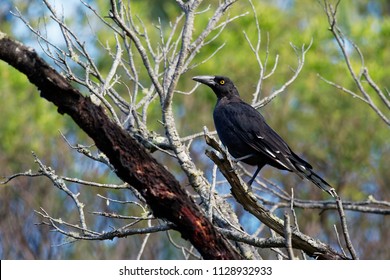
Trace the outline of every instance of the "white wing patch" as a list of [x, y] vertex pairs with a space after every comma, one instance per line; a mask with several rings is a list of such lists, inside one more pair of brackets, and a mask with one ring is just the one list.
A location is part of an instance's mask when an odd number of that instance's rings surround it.
[[276, 157], [269, 149], [265, 148], [265, 151], [274, 158], [276, 158]]
[[285, 164], [280, 161], [281, 160], [276, 159], [276, 163], [277, 162], [288, 170], [291, 170], [291, 168], [286, 166]]
[[312, 172], [305, 167], [306, 166], [301, 165], [297, 165], [297, 166], [301, 172], [303, 172], [306, 176], [310, 176]]
[[[275, 159], [275, 161], [288, 170], [291, 170], [291, 167], [289, 167], [278, 159], [277, 158], [275, 154], [273, 153], [279, 154], [282, 152], [280, 151], [275, 151], [274, 153], [269, 150], [268, 148], [264, 147], [265, 151], [269, 155], [274, 159]], [[261, 136], [259, 136], [261, 135], [256, 135], [257, 138], [262, 140], [265, 138]]]

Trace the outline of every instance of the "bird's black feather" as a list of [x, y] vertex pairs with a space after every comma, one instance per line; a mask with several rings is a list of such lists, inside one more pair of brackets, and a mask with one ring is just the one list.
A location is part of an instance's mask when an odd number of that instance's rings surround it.
[[237, 89], [229, 78], [221, 76], [199, 76], [192, 79], [207, 85], [214, 91], [218, 99], [213, 114], [215, 126], [219, 137], [221, 141], [227, 148], [230, 154], [235, 158], [241, 160], [247, 164], [254, 165], [258, 167], [254, 175], [250, 181], [251, 184], [262, 167], [267, 164], [277, 168], [294, 172], [302, 178], [306, 178], [310, 180], [319, 187], [333, 196], [334, 189], [325, 181], [313, 172], [311, 165], [294, 153], [288, 145], [266, 122], [262, 115], [255, 109], [241, 99]]

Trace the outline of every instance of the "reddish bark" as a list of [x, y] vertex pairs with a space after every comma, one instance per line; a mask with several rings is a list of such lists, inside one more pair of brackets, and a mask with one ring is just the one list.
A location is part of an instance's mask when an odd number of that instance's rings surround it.
[[134, 139], [124, 130], [110, 120], [103, 108], [94, 104], [89, 97], [85, 97], [77, 90], [71, 86], [69, 82], [52, 68], [31, 49], [9, 38], [0, 36], [0, 58], [27, 76], [31, 83], [39, 89], [41, 96], [56, 105], [59, 113], [71, 116], [78, 126], [92, 138], [99, 150], [103, 152], [109, 159], [111, 164], [116, 168], [116, 173], [120, 178], [134, 187], [142, 194], [153, 211], [155, 216], [172, 222], [184, 238], [189, 240], [205, 259], [238, 259], [242, 258], [222, 235], [217, 232], [213, 226], [187, 194], [172, 174], [160, 164]]

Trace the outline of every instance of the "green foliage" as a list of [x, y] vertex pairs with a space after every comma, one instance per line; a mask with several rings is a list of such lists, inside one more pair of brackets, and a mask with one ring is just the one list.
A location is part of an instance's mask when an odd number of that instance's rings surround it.
[[[286, 82], [294, 74], [290, 69], [296, 67], [297, 59], [289, 42], [299, 47], [314, 42], [307, 54], [304, 68], [298, 79], [283, 93], [261, 110], [270, 125], [283, 136], [296, 152], [305, 156], [346, 199], [360, 200], [372, 195], [381, 200], [389, 200], [390, 194], [387, 190], [390, 180], [388, 169], [390, 156], [389, 129], [367, 105], [332, 87], [321, 80], [318, 74], [347, 88], [357, 90], [348, 73], [343, 58], [328, 30], [328, 22], [318, 1], [253, 1], [261, 29], [261, 45], [260, 56], [264, 62], [268, 56], [267, 73], [271, 71], [278, 55], [279, 59], [275, 73], [263, 82], [261, 95], [267, 96]], [[85, 139], [68, 119], [58, 114], [52, 105], [37, 97], [36, 89], [21, 75], [0, 61], [0, 110], [2, 117], [0, 124], [0, 166], [7, 166], [9, 173], [31, 168], [31, 149], [48, 159], [72, 153], [59, 137], [58, 129], [63, 129], [76, 139]], [[244, 31], [254, 45], [258, 40], [253, 11], [247, 1], [237, 1], [231, 8], [226, 16], [231, 18], [248, 12], [246, 16], [239, 17], [227, 25], [219, 37], [204, 47], [193, 61], [193, 65], [201, 63], [225, 43], [225, 46], [210, 59], [181, 76], [177, 90], [189, 91], [195, 84], [190, 77], [200, 74], [222, 74], [233, 78], [244, 100], [251, 101], [260, 70], [245, 38]], [[388, 5], [387, 1], [342, 1], [339, 8], [339, 23], [345, 34], [361, 48], [371, 75], [383, 89], [390, 88], [389, 80], [390, 70], [387, 63], [390, 59], [390, 18], [370, 11], [370, 5]], [[213, 93], [207, 88], [199, 88], [191, 95], [175, 94], [173, 106], [176, 114], [176, 124], [182, 136], [201, 131], [204, 125], [213, 131], [212, 110], [216, 100]], [[160, 29], [167, 40], [171, 30], [170, 25], [181, 12], [174, 1], [150, 1], [130, 1], [132, 9], [139, 18], [138, 26], [144, 24], [154, 49], [159, 49]], [[81, 13], [69, 19], [69, 23], [85, 33], [86, 44], [94, 51], [99, 69], [104, 73], [108, 73], [112, 58], [102, 46], [115, 50], [116, 41], [109, 28], [103, 25], [88, 12], [88, 19]], [[106, 171], [102, 172], [97, 167], [78, 163], [70, 165], [71, 156], [58, 163], [60, 169], [67, 173], [92, 177], [100, 176], [108, 181], [114, 180]], [[91, 247], [84, 242], [81, 247], [62, 254], [71, 257], [93, 258], [97, 248], [115, 252], [113, 244], [95, 245]], [[148, 121], [149, 129], [162, 132], [160, 103], [155, 99], [149, 108]], [[207, 9], [209, 2], [212, 8], [198, 15], [195, 21], [195, 36], [199, 34], [207, 24], [213, 8], [219, 1], [205, 1], [200, 10]], [[272, 171], [266, 170], [263, 175], [283, 183], [288, 190], [293, 184], [293, 175]], [[127, 101], [131, 92], [131, 83], [126, 83], [126, 74], [119, 72], [123, 83], [117, 89]], [[319, 193], [311, 192], [314, 186], [307, 185], [295, 191], [302, 197], [318, 197]], [[382, 223], [381, 219], [374, 221], [356, 218], [355, 222], [368, 229]], [[140, 80], [149, 81], [139, 57], [135, 57], [135, 62], [140, 71]], [[108, 15], [107, 1], [95, 1], [96, 10]], [[208, 163], [202, 160], [203, 149], [193, 150], [194, 158], [206, 167]], [[351, 47], [354, 69], [359, 69], [361, 61]], [[164, 163], [172, 171], [180, 171], [167, 159]], [[127, 244], [128, 248], [139, 244], [136, 239]], [[159, 257], [154, 248], [149, 248], [151, 256]], [[374, 253], [365, 250], [364, 255], [371, 259]], [[165, 253], [170, 258], [174, 258], [175, 252]], [[311, 212], [316, 223], [317, 212]], [[99, 257], [114, 258], [103, 253]], [[310, 224], [305, 224], [307, 232], [311, 229]], [[29, 10], [28, 14], [36, 16], [36, 12]], [[390, 256], [388, 252], [383, 252], [382, 257]], [[289, 6], [283, 6], [282, 2], [288, 2]], [[115, 244], [125, 245], [122, 240]], [[210, 37], [217, 35], [216, 30]], [[309, 215], [306, 210], [302, 215]]]
[[[26, 77], [4, 63], [0, 61], [0, 91], [3, 102], [0, 103], [0, 109], [3, 121], [0, 124], [0, 132], [1, 136], [0, 149], [4, 154], [8, 156], [9, 163], [23, 162], [26, 158], [31, 158], [31, 152], [32, 150], [38, 153], [49, 153], [54, 152], [52, 148], [56, 137], [58, 137], [58, 130], [64, 126], [65, 119], [56, 112], [50, 104], [37, 97], [37, 89], [31, 86]], [[23, 168], [27, 168], [27, 164], [23, 166]]]
[[[293, 74], [289, 67], [294, 68], [297, 62], [293, 51], [289, 45], [289, 41], [298, 46], [307, 45], [313, 39], [313, 44], [307, 55], [304, 68], [299, 78], [286, 91], [262, 110], [270, 124], [283, 135], [298, 152], [303, 154], [320, 169], [331, 182], [345, 191], [345, 195], [361, 199], [368, 194], [361, 189], [357, 191], [363, 182], [375, 182], [373, 159], [376, 153], [388, 150], [389, 129], [367, 105], [339, 91], [323, 82], [316, 74], [356, 91], [356, 87], [348, 74], [343, 58], [327, 28], [327, 21], [320, 5], [309, 5], [307, 1], [297, 1], [287, 9], [281, 9], [272, 1], [255, 2], [261, 30], [262, 49], [259, 54], [265, 60], [269, 36], [269, 61], [267, 69], [272, 69], [275, 55], [279, 54], [279, 62], [277, 70], [271, 78], [264, 81], [262, 95], [266, 96], [279, 87]], [[198, 73], [219, 73], [230, 76], [236, 83], [245, 100], [250, 101], [258, 75], [258, 67], [243, 35], [244, 30], [253, 43], [257, 41], [257, 36], [252, 12], [246, 2], [240, 1], [231, 13], [237, 14], [247, 10], [250, 15], [237, 19], [227, 27], [226, 32], [213, 44], [217, 46], [225, 41], [227, 46], [211, 60], [194, 71]], [[370, 70], [372, 77], [384, 88], [388, 88], [389, 69], [383, 66], [381, 58], [387, 56], [388, 52], [385, 46], [389, 44], [389, 37], [383, 36], [388, 24], [386, 20], [370, 14], [355, 14], [343, 17], [344, 13], [352, 11], [342, 3], [339, 8], [341, 21], [346, 33], [361, 49], [365, 56], [366, 65]], [[361, 66], [359, 57], [351, 52], [355, 69]], [[201, 102], [198, 97], [193, 103]], [[207, 48], [203, 50], [207, 55]]]

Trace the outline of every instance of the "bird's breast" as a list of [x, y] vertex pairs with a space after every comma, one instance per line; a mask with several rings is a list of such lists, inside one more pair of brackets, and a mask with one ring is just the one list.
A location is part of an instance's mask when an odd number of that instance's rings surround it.
[[[253, 153], [253, 149], [244, 138], [242, 134], [242, 130], [236, 118], [236, 114], [228, 109], [228, 107], [224, 107], [220, 108], [217, 105], [213, 114], [215, 127], [220, 140], [234, 158], [241, 158]], [[250, 164], [253, 164], [250, 159], [243, 161]]]

